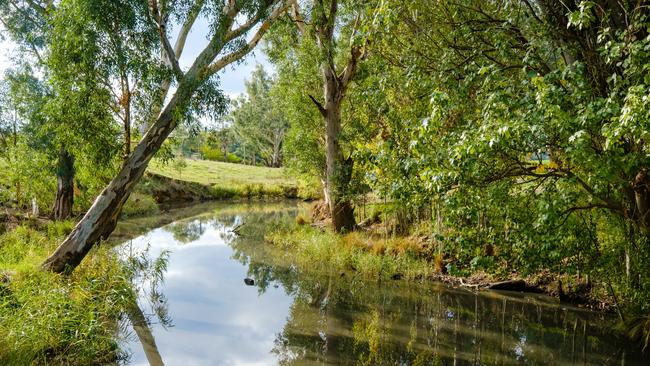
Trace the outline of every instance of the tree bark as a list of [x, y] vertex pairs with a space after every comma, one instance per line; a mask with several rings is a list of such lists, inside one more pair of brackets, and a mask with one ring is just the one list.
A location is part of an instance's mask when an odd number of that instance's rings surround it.
[[53, 211], [53, 216], [55, 220], [65, 220], [72, 216], [72, 212], [74, 199], [74, 178], [75, 174], [74, 165], [74, 158], [65, 148], [61, 148], [57, 163], [57, 191]]
[[334, 74], [328, 68], [324, 68], [325, 90], [325, 94], [326, 102], [325, 106], [326, 140], [326, 188], [328, 192], [330, 212], [332, 219], [333, 228], [336, 232], [351, 231], [355, 229], [356, 225], [353, 208], [347, 195], [351, 178], [352, 166], [352, 159], [343, 159], [343, 154], [341, 150], [339, 138], [341, 132], [340, 107], [341, 101], [338, 97], [339, 93], [338, 84]]
[[650, 184], [646, 170], [641, 170], [635, 177], [632, 185], [634, 193], [635, 219], [642, 230], [648, 231], [650, 227]]
[[124, 124], [123, 126], [124, 130], [124, 160], [125, 162], [131, 152], [131, 97], [130, 92], [127, 88], [126, 92], [124, 104]]

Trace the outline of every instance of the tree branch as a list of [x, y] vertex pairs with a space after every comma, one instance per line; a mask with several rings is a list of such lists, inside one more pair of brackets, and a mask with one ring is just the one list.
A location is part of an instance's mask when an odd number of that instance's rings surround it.
[[180, 80], [184, 74], [180, 67], [175, 53], [167, 37], [166, 27], [166, 23], [164, 20], [158, 5], [157, 0], [149, 0], [149, 7], [158, 31], [159, 37], [164, 54], [164, 60], [172, 69], [176, 77]]
[[350, 83], [354, 77], [356, 73], [358, 65], [358, 61], [364, 57], [365, 53], [365, 47], [360, 47], [352, 46], [351, 51], [350, 58], [345, 68], [342, 72], [338, 77], [341, 88], [340, 99], [344, 96], [347, 89]]
[[288, 5], [284, 4], [273, 11], [271, 15], [265, 20], [252, 38], [245, 45], [221, 58], [213, 63], [207, 68], [206, 75], [210, 76], [221, 70], [226, 66], [248, 54], [251, 50], [255, 48], [264, 35], [268, 30], [274, 20], [287, 10]]
[[205, 3], [205, 0], [197, 0], [196, 2], [190, 11], [186, 20], [179, 31], [177, 39], [174, 46], [174, 54], [178, 60], [182, 54], [187, 37], [195, 22], [199, 14]]
[[617, 211], [619, 207], [614, 207], [607, 204], [590, 204], [592, 205], [579, 206], [575, 206], [567, 209], [560, 213], [561, 217], [562, 216], [578, 211], [587, 210], [598, 208], [611, 209], [609, 210]]
[[237, 28], [230, 31], [228, 33], [225, 37], [226, 41], [230, 41], [244, 34], [250, 30], [254, 24], [255, 24], [263, 17], [264, 13], [261, 12], [252, 17], [246, 22]]
[[291, 12], [289, 15], [296, 24], [298, 28], [300, 35], [304, 36], [306, 32], [304, 18], [301, 12], [300, 7], [297, 0], [288, 0], [288, 4], [291, 8]]
[[327, 112], [323, 105], [310, 94], [308, 94], [308, 95], [311, 100], [316, 106], [323, 117], [326, 117]]

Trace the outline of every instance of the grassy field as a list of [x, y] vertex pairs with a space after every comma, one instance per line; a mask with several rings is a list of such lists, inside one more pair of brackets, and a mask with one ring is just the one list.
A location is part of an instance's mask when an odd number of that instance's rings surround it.
[[148, 182], [141, 185], [142, 192], [153, 196], [159, 202], [184, 200], [189, 197], [199, 200], [242, 199], [273, 199], [315, 198], [319, 192], [313, 193], [313, 189], [306, 189], [303, 184], [299, 186], [297, 180], [289, 177], [282, 168], [272, 168], [220, 162], [188, 159], [164, 164], [160, 161], [155, 160], [150, 163], [148, 171], [150, 175]]
[[288, 186], [295, 185], [294, 181], [285, 176], [283, 168], [272, 168], [203, 160], [189, 160], [185, 160], [186, 166], [178, 170], [178, 163], [174, 162], [164, 165], [158, 161], [153, 160], [149, 167], [150, 172], [176, 179], [201, 183], [202, 184], [223, 186], [227, 187], [249, 185], [281, 185]]

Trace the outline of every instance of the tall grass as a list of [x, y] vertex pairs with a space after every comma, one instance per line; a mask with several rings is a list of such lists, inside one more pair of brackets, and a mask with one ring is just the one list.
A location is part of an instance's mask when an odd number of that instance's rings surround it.
[[275, 231], [266, 237], [267, 241], [282, 249], [293, 263], [304, 270], [335, 268], [343, 272], [351, 271], [370, 278], [383, 279], [397, 278], [416, 279], [424, 278], [431, 275], [434, 270], [434, 265], [423, 253], [421, 246], [415, 239], [405, 238], [383, 238], [357, 232], [341, 235], [325, 230], [325, 231], [306, 225], [297, 225], [291, 228]]
[[57, 244], [72, 228], [72, 223], [52, 223], [38, 231], [25, 225], [0, 236], [0, 327], [0, 365], [76, 364], [87, 365], [113, 362], [126, 357], [119, 349], [117, 338], [119, 319], [126, 306], [134, 303], [134, 294], [131, 288], [130, 273], [113, 252], [104, 246], [94, 249], [72, 275], [66, 276], [40, 270], [39, 266], [43, 259], [55, 248]]

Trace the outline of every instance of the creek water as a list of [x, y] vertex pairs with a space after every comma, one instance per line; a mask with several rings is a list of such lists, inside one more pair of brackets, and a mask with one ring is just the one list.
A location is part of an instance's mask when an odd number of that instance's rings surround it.
[[290, 253], [283, 253], [263, 241], [265, 233], [291, 222], [302, 207], [293, 203], [276, 204], [206, 204], [145, 220], [127, 220], [118, 227], [116, 237], [121, 241], [120, 250], [125, 257], [136, 258], [154, 268], [161, 254], [167, 258], [167, 268], [158, 266], [158, 275], [142, 275], [136, 284], [140, 294], [139, 306], [123, 324], [121, 347], [129, 356], [125, 363], [131, 365], [482, 365], [650, 365], [640, 351], [613, 336], [611, 319], [603, 315], [560, 304], [547, 297], [501, 292], [472, 292], [433, 283], [367, 280], [353, 273], [343, 273], [333, 270], [302, 273], [292, 266]]

